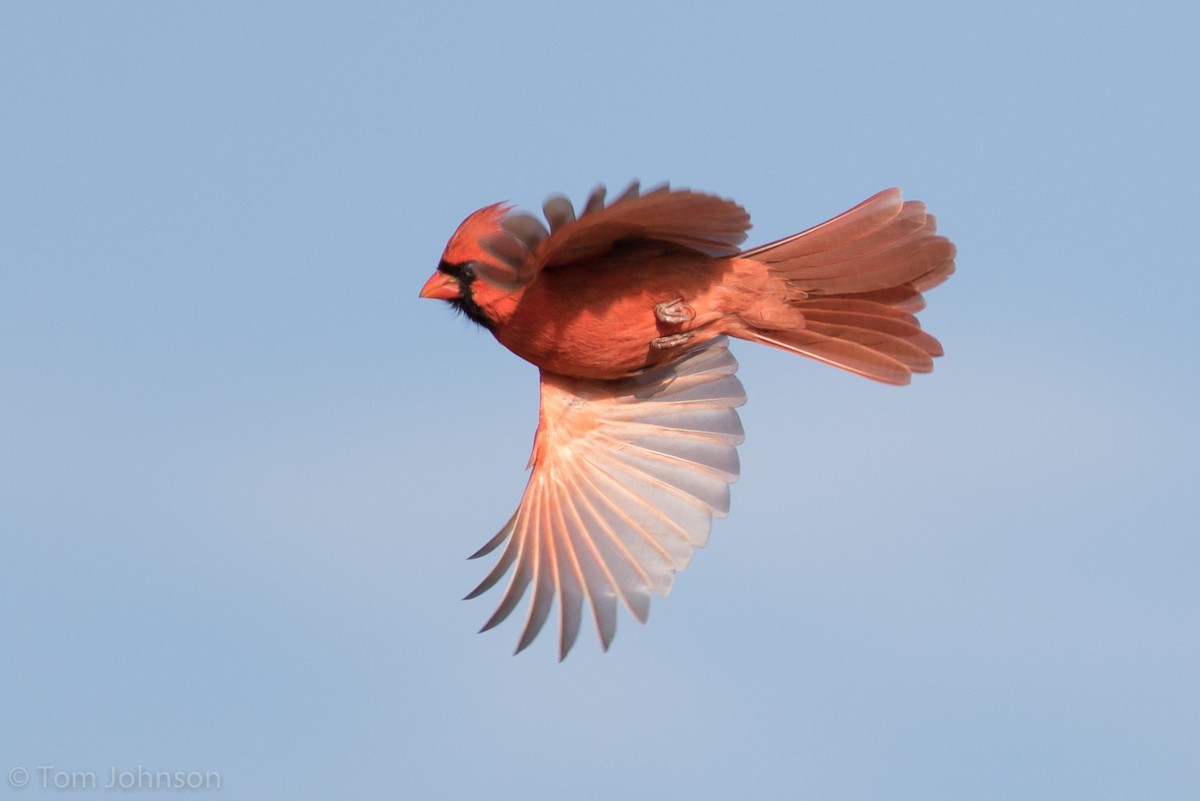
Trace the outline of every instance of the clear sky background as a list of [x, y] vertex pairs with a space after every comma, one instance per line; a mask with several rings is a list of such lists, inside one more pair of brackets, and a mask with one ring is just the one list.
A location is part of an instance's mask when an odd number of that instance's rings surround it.
[[[1015, 3], [226, 3], [3, 3], [0, 20], [0, 797], [56, 797], [37, 769], [94, 773], [101, 785], [116, 770], [219, 771], [224, 799], [1194, 799], [1200, 796], [1200, 411], [1196, 186], [1200, 185], [1200, 14], [1192, 2]], [[733, 510], [642, 628], [625, 615], [608, 655], [588, 631], [563, 665], [549, 635], [514, 659], [517, 623], [477, 636], [497, 597], [461, 602], [489, 566], [464, 559], [505, 521], [518, 501], [536, 416], [536, 372], [442, 304], [416, 298], [455, 225], [474, 208], [506, 198], [529, 208], [559, 190], [578, 200], [599, 180], [616, 188], [634, 176], [733, 196], [753, 213], [752, 245], [795, 232], [894, 184], [928, 203], [959, 248], [959, 273], [932, 294], [922, 321], [947, 347], [935, 373], [899, 390], [746, 343], [733, 343], [750, 399]], [[10, 786], [12, 768], [30, 772], [22, 792]]]

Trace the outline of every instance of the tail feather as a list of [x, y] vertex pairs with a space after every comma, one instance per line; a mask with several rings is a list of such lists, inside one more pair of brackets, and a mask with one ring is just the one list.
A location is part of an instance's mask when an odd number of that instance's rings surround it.
[[832, 312], [816, 309], [806, 309], [804, 313], [808, 330], [828, 330], [835, 327], [850, 330], [863, 330], [884, 337], [897, 339], [919, 349], [930, 357], [942, 356], [944, 352], [938, 340], [914, 324], [884, 315], [847, 312]]
[[853, 295], [821, 298], [808, 298], [803, 301], [807, 312], [820, 311], [860, 313], [887, 317], [919, 327], [919, 322], [912, 312], [920, 309], [910, 309], [895, 303], [889, 303], [885, 300], [867, 299]]
[[887, 384], [902, 385], [910, 382], [912, 370], [899, 361], [871, 346], [855, 342], [848, 338], [832, 336], [809, 330], [792, 331], [757, 331], [744, 338], [796, 353]]
[[903, 201], [899, 189], [890, 189], [878, 194], [841, 215], [801, 233], [739, 254], [739, 260], [761, 276], [764, 265], [767, 271], [765, 291], [757, 300], [756, 312], [742, 315], [746, 329], [739, 336], [810, 357], [885, 383], [907, 384], [913, 372], [931, 372], [933, 358], [944, 353], [938, 340], [922, 330], [914, 314], [925, 306], [921, 293], [943, 282], [954, 270], [955, 245], [936, 233], [936, 220], [920, 201]]
[[[832, 298], [810, 297], [804, 302], [809, 303], [825, 302], [831, 300], [854, 300], [871, 303], [892, 310], [902, 311], [910, 314], [914, 314], [924, 309], [926, 305], [922, 292], [927, 287], [919, 287], [912, 285], [905, 285], [888, 289], [862, 293], [849, 293]], [[953, 262], [949, 271], [946, 276], [953, 272]], [[944, 275], [939, 281], [945, 279]]]
[[904, 206], [900, 189], [892, 188], [879, 193], [847, 211], [825, 222], [792, 236], [743, 252], [742, 257], [771, 262], [785, 260], [795, 255], [804, 255], [840, 249], [847, 243], [857, 240], [886, 226], [898, 216]]

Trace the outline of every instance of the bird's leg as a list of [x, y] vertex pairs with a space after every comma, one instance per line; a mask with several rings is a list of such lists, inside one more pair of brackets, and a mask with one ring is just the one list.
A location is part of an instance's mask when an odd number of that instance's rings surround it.
[[680, 333], [671, 335], [654, 338], [651, 342], [652, 347], [657, 350], [661, 350], [681, 345], [689, 341], [694, 335], [690, 333]]
[[675, 324], [682, 324], [692, 321], [696, 315], [694, 308], [684, 303], [683, 298], [679, 297], [672, 300], [661, 302], [655, 305], [654, 310], [656, 318], [662, 323]]

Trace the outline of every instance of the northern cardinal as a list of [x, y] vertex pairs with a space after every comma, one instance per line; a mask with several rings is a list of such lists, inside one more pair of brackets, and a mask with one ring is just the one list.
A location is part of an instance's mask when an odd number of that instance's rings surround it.
[[825, 223], [767, 245], [739, 251], [751, 222], [745, 210], [731, 200], [665, 185], [641, 194], [637, 182], [606, 206], [603, 186], [592, 191], [578, 217], [565, 196], [550, 197], [543, 207], [549, 230], [536, 218], [496, 203], [470, 214], [453, 234], [420, 297], [443, 299], [494, 334], [501, 344], [540, 368], [540, 416], [530, 460], [531, 476], [516, 513], [472, 559], [505, 545], [494, 568], [468, 598], [477, 597], [516, 567], [500, 603], [482, 631], [506, 619], [532, 583], [532, 599], [516, 652], [532, 643], [557, 599], [561, 660], [576, 640], [586, 599], [605, 651], [615, 634], [618, 598], [640, 623], [647, 619], [651, 592], [662, 596], [708, 536], [712, 517], [726, 516], [743, 432], [736, 410], [746, 399], [726, 337], [749, 340], [807, 356], [888, 384], [907, 384], [912, 373], [928, 372], [942, 348], [913, 315], [925, 305], [921, 293], [943, 282], [954, 270], [955, 246], [936, 232], [935, 219], [921, 202], [903, 200], [899, 189], [888, 189]]

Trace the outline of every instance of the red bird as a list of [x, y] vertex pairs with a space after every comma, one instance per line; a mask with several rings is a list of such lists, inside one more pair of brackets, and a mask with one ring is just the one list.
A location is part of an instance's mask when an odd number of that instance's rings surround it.
[[740, 472], [736, 448], [744, 438], [736, 408], [746, 401], [726, 339], [728, 335], [804, 355], [887, 384], [907, 384], [912, 373], [928, 372], [942, 348], [913, 315], [925, 305], [921, 293], [943, 282], [954, 270], [955, 246], [936, 232], [935, 219], [921, 202], [903, 200], [899, 189], [888, 189], [825, 223], [767, 245], [739, 251], [751, 222], [744, 208], [729, 200], [666, 185], [641, 194], [637, 182], [607, 206], [603, 186], [592, 191], [578, 217], [566, 197], [552, 196], [543, 207], [549, 230], [536, 218], [497, 203], [474, 212], [457, 228], [420, 296], [445, 300], [496, 336], [501, 344], [541, 369], [540, 417], [530, 461], [532, 472], [519, 507], [507, 524], [473, 558], [505, 545], [496, 565], [468, 598], [481, 594], [514, 569], [504, 596], [483, 631], [507, 618], [532, 583], [532, 598], [517, 652], [529, 645], [544, 625], [557, 598], [561, 660], [575, 643], [586, 599], [606, 651], [615, 633], [618, 598], [641, 623], [648, 617], [650, 594], [667, 595], [675, 575], [707, 540], [712, 517], [728, 514], [729, 486]]

